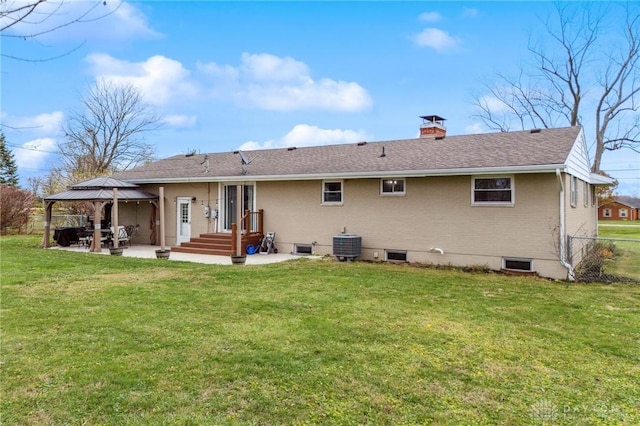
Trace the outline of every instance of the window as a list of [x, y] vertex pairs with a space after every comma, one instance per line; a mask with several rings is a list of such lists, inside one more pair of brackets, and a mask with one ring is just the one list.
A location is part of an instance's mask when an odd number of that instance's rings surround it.
[[583, 203], [584, 207], [589, 207], [589, 200], [590, 190], [590, 186], [587, 182], [583, 182]]
[[529, 272], [533, 272], [532, 265], [532, 259], [514, 258], [503, 258], [503, 269], [512, 271]]
[[607, 217], [607, 218], [611, 217], [612, 212], [610, 208], [605, 208], [603, 212], [603, 217]]
[[494, 205], [498, 204], [513, 205], [514, 201], [513, 177], [499, 177], [473, 178], [472, 182], [473, 186], [472, 191], [472, 204], [477, 205], [487, 204]]
[[399, 178], [397, 179], [381, 179], [381, 195], [405, 195], [405, 178]]
[[628, 216], [628, 210], [625, 208], [621, 208], [623, 209], [619, 209], [619, 217], [622, 218], [627, 218]]
[[405, 250], [385, 250], [385, 260], [388, 261], [406, 262], [407, 260], [407, 251]]
[[343, 181], [323, 181], [323, 185], [322, 204], [331, 205], [341, 205], [343, 201]]
[[570, 203], [571, 207], [576, 207], [577, 203], [577, 177], [573, 176], [571, 176], [570, 183]]

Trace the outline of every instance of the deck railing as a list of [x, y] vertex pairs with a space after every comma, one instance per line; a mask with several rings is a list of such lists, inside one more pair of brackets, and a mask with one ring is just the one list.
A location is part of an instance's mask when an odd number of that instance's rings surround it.
[[[241, 228], [241, 244], [242, 248], [241, 252], [243, 251], [247, 243], [250, 239], [253, 240], [263, 235], [263, 209], [259, 209], [258, 211], [245, 210], [245, 213], [240, 220]], [[238, 227], [236, 223], [232, 223], [231, 227], [232, 241], [232, 252], [237, 254], [237, 237]]]

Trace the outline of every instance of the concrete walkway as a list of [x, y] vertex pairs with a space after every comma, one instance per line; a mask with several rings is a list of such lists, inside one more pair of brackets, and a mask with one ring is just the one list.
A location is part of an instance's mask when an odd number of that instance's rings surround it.
[[[206, 255], [171, 252], [169, 260], [178, 261], [183, 261], [207, 264], [232, 265], [230, 256]], [[255, 265], [282, 262], [289, 260], [303, 258], [316, 259], [320, 259], [320, 256], [303, 256], [281, 253], [275, 254], [255, 254], [246, 256], [246, 265]], [[123, 256], [129, 257], [156, 259], [155, 250], [160, 248], [158, 246], [144, 245], [134, 245], [125, 247], [123, 251]], [[62, 250], [76, 252], [89, 253], [88, 248], [74, 245], [69, 247], [64, 247], [56, 246], [49, 248], [55, 250]], [[110, 255], [109, 248], [103, 248], [101, 252], [92, 254]]]

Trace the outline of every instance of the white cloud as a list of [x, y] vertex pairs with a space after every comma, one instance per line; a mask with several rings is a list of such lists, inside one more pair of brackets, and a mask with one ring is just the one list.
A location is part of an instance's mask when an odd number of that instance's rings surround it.
[[262, 143], [255, 141], [247, 141], [238, 148], [242, 150], [252, 150], [291, 147], [300, 147], [337, 144], [352, 143], [367, 140], [367, 133], [360, 131], [337, 129], [322, 129], [316, 126], [305, 124], [298, 124], [290, 131], [280, 139], [266, 141]]
[[[115, 1], [105, 1], [67, 0], [65, 1], [47, 1], [39, 3], [33, 13], [26, 19], [11, 27], [8, 31], [12, 34], [25, 36], [29, 37], [35, 35], [40, 39], [63, 41], [101, 40], [112, 41], [121, 41], [126, 39], [143, 38], [156, 38], [161, 35], [151, 28], [145, 15], [130, 3]], [[33, 1], [18, 0], [15, 5], [34, 3]], [[12, 17], [3, 16], [2, 25]]]
[[420, 33], [414, 36], [413, 40], [418, 46], [425, 47], [429, 47], [437, 51], [442, 52], [456, 48], [460, 43], [460, 41], [445, 31], [435, 28], [426, 28]]
[[[197, 70], [206, 76], [208, 80], [207, 95], [224, 99], [231, 99], [240, 105], [268, 110], [285, 111], [316, 109], [339, 111], [360, 111], [372, 107], [372, 100], [367, 91], [357, 83], [324, 78], [314, 80], [307, 65], [290, 57], [280, 57], [269, 54], [245, 54], [241, 56], [240, 65], [236, 67], [212, 63], [197, 63]], [[191, 75], [190, 71], [179, 62], [161, 55], [155, 55], [141, 62], [132, 62], [118, 59], [107, 54], [95, 53], [85, 58], [90, 66], [90, 72], [99, 80], [105, 80], [115, 84], [131, 84], [138, 89], [145, 101], [156, 106], [174, 104], [182, 99], [192, 99], [202, 93], [201, 87]]]
[[270, 54], [253, 54], [243, 53], [241, 59], [242, 63], [241, 68], [245, 77], [255, 82], [265, 81], [266, 82], [282, 82], [303, 84], [312, 82], [309, 76], [309, 70], [307, 65], [292, 58], [288, 57], [281, 58]]
[[477, 9], [473, 8], [464, 8], [462, 14], [463, 17], [466, 18], [474, 18], [478, 16], [479, 12]]
[[485, 126], [481, 123], [476, 122], [469, 125], [465, 126], [465, 130], [466, 134], [475, 134], [484, 133], [486, 130]]
[[192, 127], [196, 124], [197, 120], [196, 116], [178, 115], [170, 115], [163, 117], [162, 121], [166, 124], [171, 127], [180, 128], [187, 128]]
[[147, 18], [144, 14], [129, 3], [122, 2], [119, 8], [114, 12], [113, 17], [114, 22], [109, 23], [105, 22], [109, 30], [105, 32], [110, 34], [109, 38], [128, 39], [136, 37], [153, 38], [161, 37], [161, 34], [152, 29], [149, 25]]
[[329, 78], [323, 78], [317, 81], [312, 78], [308, 66], [304, 63], [289, 57], [280, 57], [269, 54], [252, 54], [244, 53], [241, 58], [241, 64], [237, 68], [227, 65], [222, 66], [214, 63], [202, 64], [198, 68], [209, 76], [213, 84], [212, 94], [229, 96], [243, 105], [269, 110], [288, 111], [306, 109], [319, 109], [339, 111], [358, 111], [370, 108], [373, 102], [367, 91], [356, 82], [337, 81]]
[[64, 113], [59, 111], [55, 111], [51, 113], [44, 113], [33, 116], [25, 117], [14, 117], [3, 114], [3, 120], [9, 127], [32, 132], [39, 134], [50, 134], [59, 132], [64, 118]]
[[436, 22], [441, 20], [442, 16], [437, 12], [425, 12], [420, 14], [418, 19], [421, 21], [426, 22]]
[[105, 80], [117, 84], [131, 84], [138, 90], [145, 101], [154, 105], [165, 105], [178, 99], [194, 96], [197, 92], [196, 86], [190, 79], [190, 72], [182, 66], [180, 62], [158, 55], [153, 56], [142, 62], [131, 62], [120, 60], [106, 54], [91, 54], [85, 59], [89, 62], [92, 71], [97, 80]]
[[478, 101], [481, 106], [482, 104], [482, 109], [486, 110], [492, 113], [501, 113], [506, 111], [510, 108], [502, 101], [496, 97], [488, 95], [481, 97]]
[[19, 169], [38, 169], [43, 166], [45, 162], [50, 156], [54, 154], [57, 149], [56, 139], [51, 138], [40, 138], [25, 143], [13, 151], [16, 163]]

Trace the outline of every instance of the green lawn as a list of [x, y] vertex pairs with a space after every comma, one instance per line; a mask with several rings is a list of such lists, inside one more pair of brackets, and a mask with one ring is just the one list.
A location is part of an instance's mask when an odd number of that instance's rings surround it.
[[619, 239], [615, 244], [615, 257], [608, 262], [606, 268], [609, 272], [618, 276], [631, 278], [640, 281], [640, 221], [600, 221], [599, 226], [599, 237], [606, 238]]
[[38, 249], [39, 237], [1, 237], [1, 424], [172, 425], [286, 425], [395, 425], [640, 424], [640, 285], [585, 285], [482, 273], [475, 274], [398, 265], [307, 260], [261, 266], [217, 266]]

